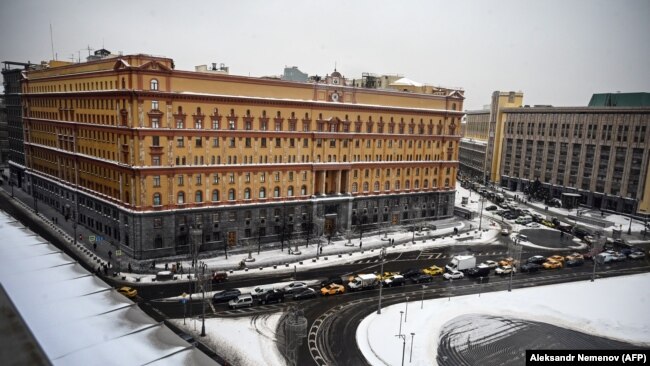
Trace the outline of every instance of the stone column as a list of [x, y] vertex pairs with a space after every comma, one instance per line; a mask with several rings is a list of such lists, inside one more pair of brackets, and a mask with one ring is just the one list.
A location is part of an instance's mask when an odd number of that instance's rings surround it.
[[326, 187], [326, 183], [325, 185], [326, 179], [326, 171], [322, 171], [320, 172], [321, 176], [321, 195], [326, 195], [326, 190], [325, 192]]
[[340, 195], [341, 195], [341, 178], [342, 172], [341, 170], [337, 170], [336, 173], [336, 183], [335, 194]]

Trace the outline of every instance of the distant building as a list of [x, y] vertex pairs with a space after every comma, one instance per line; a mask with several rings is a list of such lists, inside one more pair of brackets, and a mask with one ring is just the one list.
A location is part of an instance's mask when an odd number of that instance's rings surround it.
[[29, 69], [34, 68], [35, 65], [28, 63], [5, 61], [2, 69], [7, 128], [7, 133], [9, 152], [8, 162], [10, 169], [11, 180], [18, 187], [25, 188], [25, 156], [23, 126], [22, 99], [22, 94], [21, 83], [25, 76], [24, 72]]
[[390, 84], [404, 77], [396, 74], [391, 75], [391, 74], [378, 75], [372, 73], [364, 72], [361, 79], [355, 79], [353, 82], [353, 86], [360, 88], [379, 89], [388, 89]]
[[554, 107], [506, 108], [501, 110], [504, 116], [503, 131], [503, 149], [493, 155], [501, 157], [498, 180], [500, 185], [509, 189], [523, 190], [538, 180], [543, 189], [547, 190], [550, 197], [561, 199], [568, 194], [578, 198], [576, 203], [594, 208], [646, 216], [650, 215], [650, 171], [648, 167], [650, 159], [650, 106], [649, 93], [614, 93], [608, 94], [594, 94], [588, 107]]
[[308, 74], [303, 72], [299, 70], [297, 66], [294, 66], [290, 67], [285, 67], [284, 69], [284, 73], [282, 77], [282, 81], [283, 80], [298, 82], [307, 82], [309, 79]]
[[499, 178], [500, 156], [503, 132], [503, 108], [521, 107], [523, 100], [523, 93], [514, 91], [506, 92], [495, 91], [492, 95], [492, 103], [481, 110], [466, 111], [466, 118], [465, 133], [460, 143], [459, 149], [460, 171], [463, 176], [482, 183], [498, 182]]
[[116, 57], [119, 55], [114, 55], [109, 51], [105, 49], [100, 49], [95, 51], [94, 51], [93, 55], [90, 55], [86, 58], [88, 62], [93, 61], [100, 60], [106, 58], [112, 57]]
[[195, 72], [207, 73], [218, 74], [222, 74], [226, 75], [229, 74], [229, 67], [225, 66], [224, 62], [218, 65], [217, 63], [212, 63], [210, 68], [209, 69], [207, 65], [201, 65], [195, 66]]
[[5, 167], [8, 161], [9, 157], [9, 152], [8, 129], [7, 114], [7, 110], [5, 102], [5, 96], [0, 94], [0, 167]]

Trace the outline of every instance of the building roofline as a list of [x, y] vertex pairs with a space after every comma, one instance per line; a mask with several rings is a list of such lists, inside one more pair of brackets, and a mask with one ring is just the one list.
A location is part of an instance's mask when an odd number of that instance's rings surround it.
[[502, 112], [507, 113], [619, 113], [623, 112], [632, 113], [650, 113], [650, 107], [590, 107], [583, 106], [579, 107], [529, 107], [507, 108], [502, 109]]

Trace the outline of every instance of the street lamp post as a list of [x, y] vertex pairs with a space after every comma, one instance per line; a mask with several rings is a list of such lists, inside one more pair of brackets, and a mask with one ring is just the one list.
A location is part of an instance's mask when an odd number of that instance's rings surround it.
[[631, 229], [632, 219], [632, 215], [631, 217], [630, 215], [629, 220], [630, 221], [627, 233], [629, 235], [631, 235]]
[[517, 233], [517, 236], [515, 237], [515, 241], [513, 249], [513, 261], [511, 265], [510, 277], [509, 279], [508, 288], [508, 292], [511, 292], [512, 288], [512, 283], [514, 272], [515, 267], [514, 266], [514, 259], [516, 248], [518, 244], [519, 238]]
[[257, 239], [258, 243], [258, 255], [260, 255], [261, 243], [261, 231], [259, 225], [258, 226], [258, 241]]
[[404, 364], [405, 351], [405, 347], [406, 335], [400, 334], [395, 336], [398, 337], [402, 339], [403, 341], [403, 345], [402, 360], [401, 365], [403, 366]]
[[402, 318], [404, 313], [403, 311], [400, 311], [400, 317], [399, 330], [398, 335], [401, 335], [402, 322]]
[[408, 302], [409, 298], [407, 295], [406, 300], [405, 304], [406, 308], [404, 319], [404, 323], [408, 322], [407, 321], [408, 307]]
[[481, 231], [482, 227], [482, 219], [483, 207], [485, 199], [482, 197], [479, 198], [479, 199], [481, 202], [481, 207], [479, 217], [479, 231]]
[[[383, 277], [384, 270], [383, 272], [385, 258], [386, 250], [386, 248], [382, 248], [380, 255], [381, 266], [380, 267], [380, 273]], [[380, 280], [379, 289], [379, 294], [378, 307], [377, 314], [380, 315], [381, 313], [381, 304], [382, 296], [383, 282], [383, 278], [381, 282]]]
[[421, 309], [423, 309], [424, 292], [424, 291], [427, 287], [426, 285], [422, 285], [421, 302]]
[[415, 333], [413, 332], [411, 332], [412, 339], [411, 344], [410, 354], [409, 363], [413, 362], [412, 361], [412, 355], [413, 345], [413, 341]]

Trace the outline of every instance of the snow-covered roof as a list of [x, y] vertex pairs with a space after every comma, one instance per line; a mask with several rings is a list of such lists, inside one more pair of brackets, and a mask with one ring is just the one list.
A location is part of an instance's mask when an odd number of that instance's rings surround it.
[[53, 365], [107, 364], [132, 365], [152, 364], [157, 365], [217, 365], [214, 361], [172, 332], [166, 325], [156, 322], [132, 302], [103, 281], [86, 270], [72, 258], [28, 229], [4, 212], [0, 211], [0, 270], [0, 283], [35, 339]]
[[423, 84], [404, 77], [397, 80], [390, 84], [390, 86], [414, 86], [419, 87], [423, 86]]

